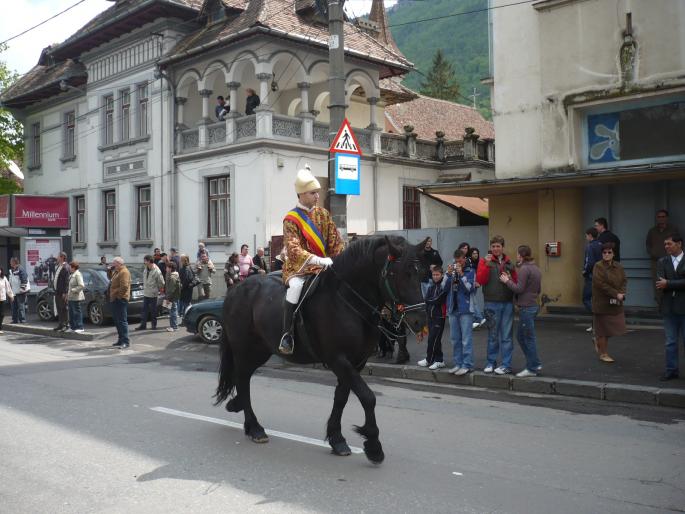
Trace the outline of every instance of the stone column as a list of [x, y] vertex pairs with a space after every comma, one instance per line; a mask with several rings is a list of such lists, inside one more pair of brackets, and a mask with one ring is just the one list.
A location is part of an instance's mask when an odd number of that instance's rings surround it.
[[410, 125], [406, 125], [403, 127], [405, 134], [406, 156], [410, 158], [416, 158], [416, 144], [417, 134], [413, 131], [414, 127]]
[[479, 139], [479, 135], [475, 133], [475, 129], [471, 127], [465, 127], [465, 133], [463, 137], [464, 160], [468, 161], [477, 159], [477, 140]]
[[112, 139], [113, 143], [121, 142], [121, 106], [122, 104], [119, 91], [116, 90], [112, 92], [113, 98], [113, 132]]
[[232, 81], [226, 84], [229, 89], [229, 100], [230, 114], [236, 113], [233, 116], [239, 116], [237, 104], [237, 94], [240, 87], [241, 83], [234, 81]]
[[303, 143], [308, 144], [313, 143], [313, 125], [315, 117], [310, 111], [309, 106], [309, 91], [311, 84], [307, 82], [299, 82], [297, 85], [300, 90], [301, 102], [301, 106], [299, 116], [302, 120], [301, 138]]
[[270, 73], [260, 73], [255, 76], [260, 82], [260, 107], [269, 108], [269, 90], [270, 86], [269, 82], [273, 75]]
[[297, 85], [300, 90], [301, 100], [301, 106], [300, 113], [307, 113], [310, 111], [309, 104], [309, 96], [308, 92], [311, 86], [311, 84], [307, 82], [301, 82], [297, 84]]
[[198, 122], [198, 133], [199, 147], [206, 147], [208, 143], [208, 126], [211, 122], [211, 118], [209, 117], [210, 109], [210, 98], [213, 92], [207, 89], [203, 89], [198, 92], [202, 98], [202, 118]]
[[376, 97], [369, 97], [367, 100], [370, 106], [370, 118], [369, 116], [370, 123], [367, 128], [371, 130], [378, 128], [377, 123], [376, 107], [379, 99]]
[[184, 97], [176, 97], [175, 99], [176, 107], [177, 117], [175, 128], [175, 132], [177, 144], [176, 148], [178, 152], [183, 151], [182, 131], [188, 128], [184, 123], [184, 107], [188, 99]]

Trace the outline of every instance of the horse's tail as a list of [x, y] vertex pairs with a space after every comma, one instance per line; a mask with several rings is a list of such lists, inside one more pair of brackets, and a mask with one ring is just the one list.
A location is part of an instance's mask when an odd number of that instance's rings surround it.
[[221, 357], [219, 373], [219, 382], [214, 397], [216, 400], [214, 404], [215, 406], [220, 404], [226, 400], [233, 392], [235, 388], [234, 376], [234, 358], [233, 353], [228, 341], [226, 331], [224, 330], [221, 345]]

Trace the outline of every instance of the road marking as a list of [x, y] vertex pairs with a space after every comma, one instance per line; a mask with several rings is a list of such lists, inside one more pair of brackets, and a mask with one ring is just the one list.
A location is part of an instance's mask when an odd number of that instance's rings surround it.
[[455, 472], [457, 471], [451, 473], [454, 475], [457, 476], [463, 476], [463, 473], [459, 472]]
[[[149, 408], [154, 411], [191, 419], [199, 420], [226, 426], [243, 430], [243, 424], [226, 420], [196, 414], [158, 406]], [[274, 430], [266, 429], [266, 435], [287, 439], [294, 441], [330, 449], [329, 444], [320, 440], [299, 435]], [[351, 452], [355, 454], [363, 454], [363, 449], [350, 446]]]

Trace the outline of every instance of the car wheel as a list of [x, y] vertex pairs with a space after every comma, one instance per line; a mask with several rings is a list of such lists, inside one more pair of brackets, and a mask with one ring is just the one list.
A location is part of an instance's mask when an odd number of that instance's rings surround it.
[[96, 302], [92, 302], [88, 308], [88, 316], [91, 323], [95, 325], [100, 326], [104, 323], [104, 315], [102, 305]]
[[55, 319], [53, 311], [52, 306], [47, 300], [43, 299], [38, 302], [37, 307], [37, 312], [39, 316], [42, 321], [51, 321]]
[[223, 326], [219, 320], [212, 316], [207, 316], [202, 318], [198, 326], [198, 334], [204, 343], [209, 344], [214, 344], [219, 343], [222, 338], [223, 332]]

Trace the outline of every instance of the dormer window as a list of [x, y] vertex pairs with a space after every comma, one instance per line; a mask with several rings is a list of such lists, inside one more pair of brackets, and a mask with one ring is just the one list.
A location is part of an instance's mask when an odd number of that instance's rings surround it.
[[208, 23], [211, 24], [221, 20], [225, 18], [225, 9], [221, 1], [216, 1], [209, 7], [208, 14]]

